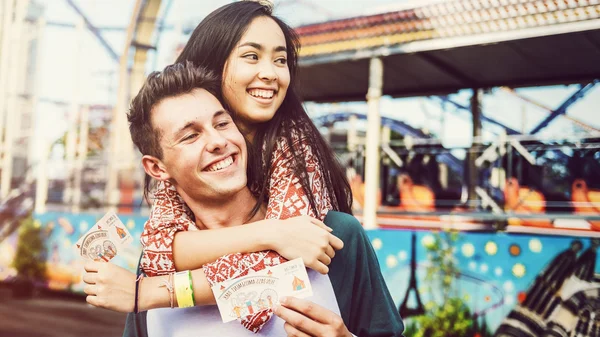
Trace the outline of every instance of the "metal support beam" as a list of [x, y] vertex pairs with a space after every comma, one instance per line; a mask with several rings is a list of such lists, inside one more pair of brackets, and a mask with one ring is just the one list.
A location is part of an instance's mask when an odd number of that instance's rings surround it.
[[100, 43], [107, 51], [111, 57], [115, 62], [119, 62], [119, 58], [118, 54], [114, 51], [110, 45], [104, 38], [100, 32], [90, 21], [87, 17], [81, 10], [74, 2], [73, 0], [66, 0], [66, 1], [84, 21], [86, 26], [96, 37]]
[[367, 124], [367, 128], [365, 180], [365, 202], [363, 213], [363, 224], [366, 229], [372, 229], [377, 228], [377, 204], [379, 189], [379, 175], [380, 157], [379, 153], [381, 120], [380, 111], [380, 99], [382, 95], [383, 79], [383, 61], [379, 58], [372, 58], [370, 61], [369, 87], [367, 95], [368, 111]]
[[596, 85], [600, 80], [596, 80], [586, 85], [580, 85], [580, 88], [570, 97], [558, 108], [547, 117], [538, 125], [531, 131], [531, 134], [536, 134], [544, 128], [548, 126], [555, 118], [561, 115], [566, 114], [568, 108], [580, 99], [584, 97], [586, 93]]
[[[480, 116], [481, 120], [501, 127], [505, 129], [508, 135], [520, 135], [520, 132], [505, 125], [504, 124], [486, 116], [480, 111]], [[461, 110], [472, 112], [471, 108], [462, 105], [454, 101], [446, 96], [433, 96], [429, 98], [434, 98], [441, 102], [450, 104], [455, 107]]]
[[481, 144], [482, 127], [481, 120], [481, 104], [480, 106], [482, 92], [481, 89], [474, 88], [471, 100], [472, 124], [472, 133], [473, 139], [471, 148], [468, 157], [469, 170], [468, 185], [468, 193], [470, 205], [470, 208], [475, 209], [477, 206], [476, 200], [479, 200], [476, 191], [478, 184], [478, 169], [476, 163], [477, 152]]

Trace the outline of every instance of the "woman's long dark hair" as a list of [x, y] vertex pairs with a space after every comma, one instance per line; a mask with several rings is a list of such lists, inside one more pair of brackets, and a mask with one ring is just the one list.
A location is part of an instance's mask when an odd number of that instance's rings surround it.
[[300, 179], [314, 213], [318, 215], [315, 201], [310, 186], [306, 164], [302, 151], [301, 145], [292, 141], [292, 129], [299, 131], [307, 138], [320, 164], [327, 191], [331, 199], [334, 209], [352, 214], [352, 193], [343, 168], [336, 159], [335, 155], [308, 116], [295, 88], [298, 54], [300, 45], [298, 36], [290, 27], [278, 18], [272, 15], [272, 7], [255, 1], [241, 1], [222, 6], [207, 16], [195, 29], [176, 62], [192, 61], [195, 65], [204, 67], [218, 74], [223, 84], [222, 76], [226, 61], [253, 20], [258, 17], [268, 17], [274, 20], [282, 30], [285, 37], [288, 57], [287, 59], [291, 81], [284, 100], [272, 119], [258, 126], [254, 139], [254, 149], [263, 156], [250, 156], [248, 164], [249, 172], [248, 180], [250, 187], [254, 183], [258, 188], [258, 200], [252, 214], [256, 213], [261, 205], [268, 197], [272, 157], [278, 138], [283, 137], [292, 152], [291, 162], [294, 172]]

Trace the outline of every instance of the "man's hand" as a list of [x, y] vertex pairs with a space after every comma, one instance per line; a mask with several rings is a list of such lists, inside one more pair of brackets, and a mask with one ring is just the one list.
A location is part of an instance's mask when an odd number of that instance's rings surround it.
[[302, 337], [310, 336], [335, 337], [351, 337], [352, 335], [347, 329], [341, 317], [329, 310], [310, 301], [305, 300], [292, 297], [282, 297], [278, 306], [274, 309], [274, 313], [286, 322], [284, 326], [287, 336]]
[[83, 276], [83, 280], [86, 284], [83, 291], [87, 294], [86, 301], [90, 304], [99, 307], [120, 312], [133, 312], [135, 297], [135, 285], [136, 275], [129, 271], [110, 262], [98, 262], [88, 261], [84, 266], [85, 272]]
[[305, 265], [310, 268], [322, 274], [327, 274], [329, 270], [328, 266], [335, 255], [335, 251], [343, 248], [343, 242], [331, 233], [331, 229], [325, 225], [322, 221], [308, 216], [299, 216], [283, 220], [273, 220], [275, 227], [271, 223], [266, 230], [271, 233], [276, 234], [272, 236], [272, 249], [276, 251], [285, 258], [291, 260], [297, 258], [302, 258]]

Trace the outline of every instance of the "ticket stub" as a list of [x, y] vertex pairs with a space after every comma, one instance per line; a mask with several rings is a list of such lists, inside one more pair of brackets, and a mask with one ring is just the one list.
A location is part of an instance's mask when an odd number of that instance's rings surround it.
[[312, 296], [312, 289], [303, 260], [299, 258], [273, 267], [268, 267], [263, 270], [241, 277], [216, 284], [212, 288], [223, 322], [229, 322], [271, 308], [279, 302], [279, 298], [286, 296], [294, 296], [300, 298]]
[[131, 235], [125, 226], [114, 212], [109, 212], [93, 226], [75, 243], [75, 248], [83, 258], [95, 261], [103, 261], [108, 262], [127, 246], [132, 243], [133, 239]]

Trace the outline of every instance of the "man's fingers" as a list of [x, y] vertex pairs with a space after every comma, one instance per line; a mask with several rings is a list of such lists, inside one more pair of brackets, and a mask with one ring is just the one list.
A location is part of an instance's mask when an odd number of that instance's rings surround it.
[[[330, 320], [330, 316], [332, 312], [319, 305], [307, 300], [289, 296], [280, 298], [281, 305], [277, 309], [290, 309], [293, 313], [298, 314], [290, 317], [295, 318], [299, 315], [309, 319], [313, 323], [319, 322], [322, 323], [328, 323]], [[308, 331], [294, 323], [294, 321], [285, 320], [306, 333], [312, 334], [312, 331]], [[282, 318], [282, 316], [278, 315]]]
[[98, 272], [99, 264], [99, 262], [90, 261], [86, 261], [86, 262], [84, 265], [84, 267], [85, 271], [90, 272]]
[[286, 322], [296, 329], [307, 334], [311, 336], [321, 336], [320, 329], [320, 325], [313, 319], [304, 312], [284, 306], [282, 302], [281, 305], [279, 305], [275, 308], [274, 313]]
[[88, 295], [97, 295], [97, 287], [96, 285], [92, 285], [88, 284], [89, 285], [84, 286], [83, 291]]
[[94, 295], [89, 295], [87, 296], [86, 297], [86, 302], [94, 306], [98, 307], [99, 305], [98, 301], [98, 297]]
[[305, 334], [305, 333], [297, 329], [293, 326], [290, 324], [286, 322], [284, 325], [284, 329], [288, 337], [310, 337], [310, 335]]
[[97, 282], [97, 274], [95, 273], [90, 273], [86, 272], [83, 276], [83, 281], [88, 284], [96, 284]]
[[344, 245], [343, 241], [334, 235], [332, 234], [330, 234], [329, 242], [332, 247], [336, 250], [341, 250], [344, 246]]

